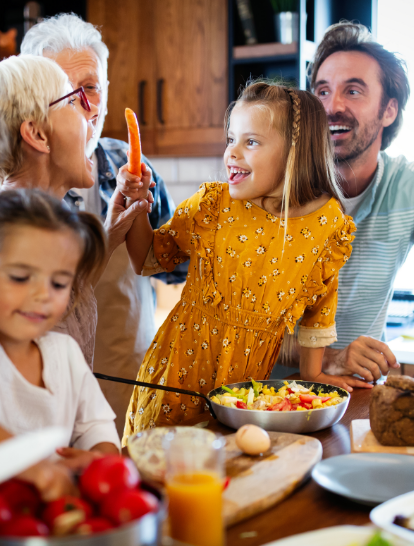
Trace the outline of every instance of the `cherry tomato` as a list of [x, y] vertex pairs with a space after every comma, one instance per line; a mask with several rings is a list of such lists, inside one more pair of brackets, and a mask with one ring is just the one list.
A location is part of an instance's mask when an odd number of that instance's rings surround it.
[[12, 479], [0, 484], [0, 495], [5, 500], [12, 512], [14, 514], [35, 515], [39, 508], [41, 502], [39, 494], [34, 486], [28, 483], [18, 479]]
[[68, 495], [54, 501], [48, 503], [42, 515], [42, 519], [48, 526], [54, 535], [61, 536], [65, 535], [69, 533], [82, 522], [91, 517], [92, 513], [92, 508], [87, 502], [79, 498]]
[[8, 504], [4, 499], [4, 498], [0, 496], [0, 524], [4, 523], [12, 518], [12, 513]]
[[240, 409], [247, 409], [247, 404], [240, 400], [239, 399], [236, 403], [236, 407]]
[[46, 525], [41, 521], [32, 516], [24, 515], [18, 515], [0, 526], [0, 536], [17, 537], [40, 536], [49, 536], [49, 531]]
[[101, 514], [109, 519], [114, 523], [118, 525], [140, 518], [150, 512], [155, 512], [158, 507], [158, 500], [155, 496], [148, 492], [134, 489], [124, 489], [116, 491], [112, 494], [107, 496], [104, 500], [101, 506]]
[[139, 473], [131, 459], [115, 455], [110, 455], [93, 461], [86, 469], [80, 478], [80, 487], [82, 494], [93, 501], [98, 503], [102, 501], [104, 497], [118, 489], [134, 489], [139, 485], [140, 481]]
[[87, 519], [76, 528], [76, 533], [82, 535], [91, 535], [91, 534], [104, 532], [114, 528], [113, 523], [107, 519], [102, 517], [94, 517]]

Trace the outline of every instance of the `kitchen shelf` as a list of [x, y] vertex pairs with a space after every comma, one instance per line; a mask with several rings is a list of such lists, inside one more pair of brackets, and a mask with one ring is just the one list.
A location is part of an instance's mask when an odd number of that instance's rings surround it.
[[283, 56], [296, 54], [298, 50], [298, 44], [296, 42], [290, 44], [274, 43], [247, 45], [233, 47], [233, 59], [238, 60], [242, 59], [247, 60], [253, 59], [258, 57], [262, 58]]
[[[273, 43], [239, 46], [233, 47], [232, 64], [241, 64], [267, 62], [273, 62], [295, 60], [298, 54], [298, 43], [296, 42], [289, 44]], [[306, 61], [309, 61], [313, 59], [316, 49], [316, 43], [309, 41], [305, 41], [303, 44], [303, 55]]]

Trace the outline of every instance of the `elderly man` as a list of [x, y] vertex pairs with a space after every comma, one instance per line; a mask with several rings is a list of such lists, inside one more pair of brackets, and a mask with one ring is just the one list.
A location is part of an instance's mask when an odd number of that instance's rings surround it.
[[398, 367], [395, 357], [386, 344], [384, 333], [388, 306], [392, 296], [394, 279], [414, 242], [414, 163], [408, 163], [404, 157], [391, 158], [384, 152], [396, 136], [402, 124], [402, 114], [407, 102], [410, 90], [403, 62], [376, 42], [365, 26], [345, 22], [330, 27], [319, 45], [310, 74], [311, 89], [321, 99], [327, 113], [344, 197], [343, 201], [346, 213], [354, 217], [357, 231], [349, 264], [340, 272], [338, 309], [336, 316], [338, 341], [325, 351], [324, 371], [336, 374], [358, 374], [370, 382], [389, 372], [389, 367]]
[[[90, 102], [99, 107], [95, 136], [89, 142], [87, 152], [93, 158], [95, 183], [90, 190], [71, 190], [65, 199], [72, 205], [105, 217], [110, 198], [116, 186], [116, 176], [119, 168], [127, 162], [127, 144], [119, 140], [100, 138], [107, 110], [107, 59], [109, 53], [100, 33], [93, 25], [72, 14], [63, 14], [46, 20], [35, 26], [25, 35], [20, 52], [46, 56], [56, 61], [68, 75], [74, 89], [83, 86]], [[94, 370], [105, 374], [134, 379], [147, 349], [155, 334], [153, 293], [149, 278], [135, 275], [130, 265], [124, 243], [114, 252], [106, 270], [95, 290], [98, 306], [98, 323], [95, 349]], [[121, 436], [130, 397], [131, 386], [103, 381], [100, 386], [117, 416], [116, 421], [118, 432]], [[154, 198], [150, 220], [154, 228], [164, 224], [173, 214], [174, 206], [162, 179], [152, 170], [156, 185], [153, 190]], [[184, 264], [172, 274], [156, 276], [169, 283], [185, 282], [186, 268]], [[142, 160], [151, 167], [144, 155]]]

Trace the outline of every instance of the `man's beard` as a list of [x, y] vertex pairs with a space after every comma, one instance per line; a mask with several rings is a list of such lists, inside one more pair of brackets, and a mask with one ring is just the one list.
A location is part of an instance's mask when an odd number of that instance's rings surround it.
[[[380, 110], [378, 117], [370, 123], [364, 126], [360, 131], [356, 133], [354, 138], [350, 142], [345, 145], [340, 141], [333, 141], [335, 160], [337, 164], [345, 163], [349, 163], [354, 161], [370, 148], [377, 138], [382, 126], [381, 122], [383, 114], [383, 110]], [[354, 117], [338, 115], [328, 117], [329, 122], [341, 125], [351, 126], [352, 130], [359, 127], [359, 124]], [[344, 146], [345, 150], [338, 154], [334, 150], [340, 146]]]

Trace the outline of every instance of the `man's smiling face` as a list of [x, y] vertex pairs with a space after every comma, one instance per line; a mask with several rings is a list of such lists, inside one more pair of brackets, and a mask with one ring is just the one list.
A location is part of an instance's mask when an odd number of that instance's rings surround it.
[[391, 124], [388, 118], [383, 116], [386, 106], [383, 101], [383, 89], [381, 81], [381, 70], [377, 61], [372, 57], [364, 53], [356, 51], [342, 52], [331, 54], [321, 65], [317, 74], [314, 91], [324, 105], [327, 114], [337, 161], [352, 161], [359, 157], [375, 143], [380, 151], [383, 128]]

